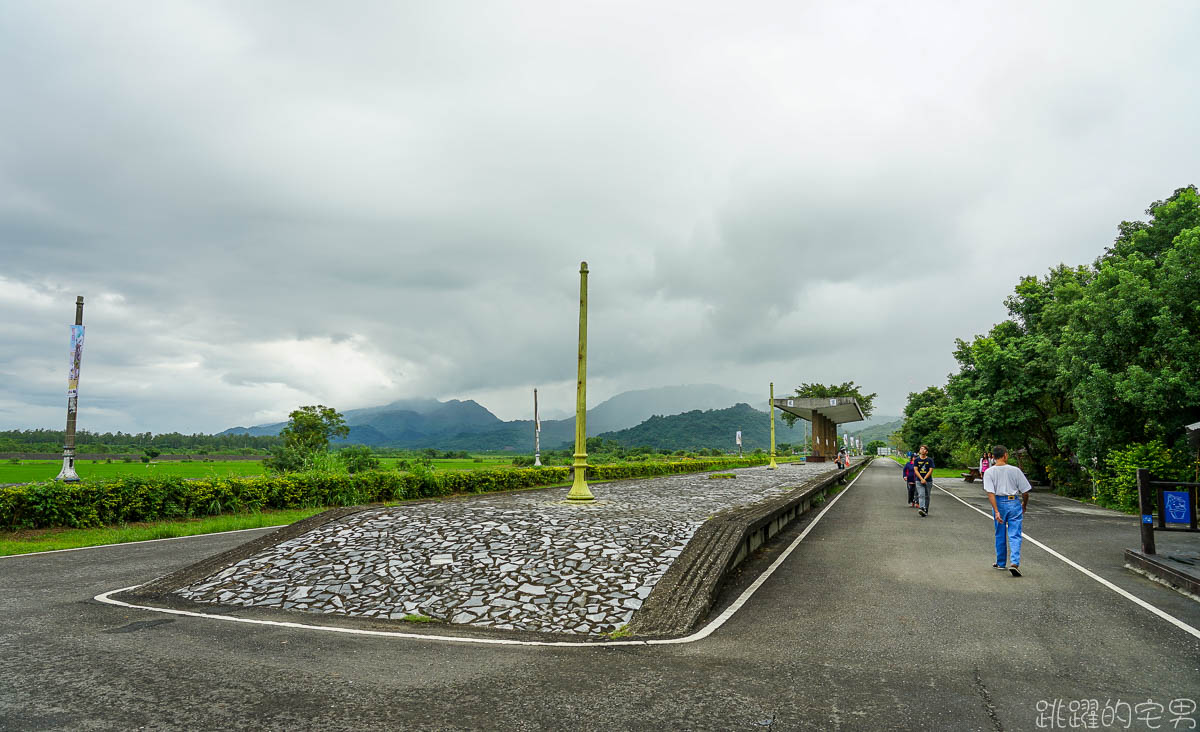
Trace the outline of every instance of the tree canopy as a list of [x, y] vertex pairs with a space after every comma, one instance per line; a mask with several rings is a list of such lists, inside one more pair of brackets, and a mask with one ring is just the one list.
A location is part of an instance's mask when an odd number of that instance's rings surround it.
[[[1161, 465], [1182, 465], [1184, 425], [1200, 420], [1200, 194], [1190, 185], [1147, 208], [1148, 222], [1120, 222], [1116, 239], [1091, 265], [1054, 267], [1042, 277], [1024, 276], [1005, 302], [1009, 317], [972, 341], [957, 340], [954, 354], [959, 367], [944, 386], [910, 394], [902, 434], [909, 446], [920, 440], [948, 455], [964, 455], [998, 442], [1026, 451], [1038, 473], [1060, 483], [1070, 483], [1084, 465], [1100, 480], [1116, 466], [1131, 464], [1128, 455], [1147, 455], [1145, 445], [1169, 453], [1154, 459]], [[1080, 480], [1089, 492], [1092, 482]]]

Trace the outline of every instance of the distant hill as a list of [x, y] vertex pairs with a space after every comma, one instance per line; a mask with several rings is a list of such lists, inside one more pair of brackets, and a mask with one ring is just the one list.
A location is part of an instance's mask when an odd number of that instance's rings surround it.
[[[600, 437], [614, 441], [626, 447], [648, 446], [660, 451], [692, 450], [704, 448], [715, 448], [727, 451], [736, 451], [735, 436], [739, 429], [743, 434], [743, 451], [752, 451], [756, 448], [769, 449], [770, 431], [770, 418], [767, 412], [757, 410], [743, 402], [732, 407], [705, 411], [697, 410], [670, 416], [655, 415], [635, 427], [601, 434]], [[776, 443], [798, 443], [803, 435], [802, 421], [792, 429], [776, 418]]]
[[893, 433], [899, 430], [903, 424], [903, 418], [894, 418], [894, 420], [886, 423], [877, 423], [862, 429], [856, 430], [850, 430], [850, 434], [855, 437], [859, 438], [864, 446], [874, 440], [878, 440], [886, 442], [888, 437]]
[[[503, 421], [473, 400], [443, 402], [433, 399], [408, 399], [380, 406], [345, 411], [343, 415], [351, 433], [339, 442], [416, 449], [430, 447], [446, 449], [533, 451], [533, 420]], [[729, 406], [752, 397], [737, 391], [714, 385], [688, 385], [624, 392], [588, 410], [587, 423], [589, 437], [638, 425], [653, 415], [670, 415], [692, 410]], [[543, 449], [557, 449], [574, 441], [574, 421], [572, 417], [560, 420], [542, 420], [541, 442]], [[219, 434], [277, 435], [286, 423], [231, 428]]]
[[[623, 392], [588, 410], [587, 417], [588, 434], [593, 436], [606, 432], [620, 430], [639, 425], [654, 415], [674, 415], [696, 410], [709, 410], [730, 407], [739, 403], [755, 403], [754, 395], [711, 384], [672, 386]], [[760, 401], [765, 406], [768, 400], [765, 395]]]

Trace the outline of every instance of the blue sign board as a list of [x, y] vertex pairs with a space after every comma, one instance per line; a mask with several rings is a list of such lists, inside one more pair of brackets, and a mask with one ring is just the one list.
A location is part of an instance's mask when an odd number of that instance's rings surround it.
[[1153, 515], [1142, 515], [1142, 523], [1147, 524], [1153, 524]]
[[1191, 524], [1192, 509], [1189, 491], [1164, 491], [1162, 511], [1166, 522], [1178, 524]]

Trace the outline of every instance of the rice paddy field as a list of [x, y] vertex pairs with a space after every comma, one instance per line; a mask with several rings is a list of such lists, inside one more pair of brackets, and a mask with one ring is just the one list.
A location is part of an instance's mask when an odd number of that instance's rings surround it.
[[[76, 462], [76, 471], [81, 479], [155, 475], [200, 478], [216, 476], [239, 476], [258, 475], [266, 472], [262, 462], [257, 460], [223, 461], [215, 458], [212, 462], [198, 461], [185, 462], [179, 461], [124, 462], [116, 459], [112, 462], [84, 460]], [[17, 462], [0, 461], [0, 484], [36, 482], [55, 479], [61, 468], [61, 460], [21, 460]], [[512, 456], [488, 456], [481, 458], [451, 459], [434, 459], [433, 464], [434, 470], [472, 470], [512, 466]], [[397, 462], [397, 458], [382, 458], [381, 462], [384, 469], [394, 469]]]

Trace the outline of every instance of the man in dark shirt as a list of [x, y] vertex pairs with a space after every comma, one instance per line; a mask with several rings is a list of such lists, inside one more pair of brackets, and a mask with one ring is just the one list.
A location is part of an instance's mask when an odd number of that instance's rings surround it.
[[919, 516], [924, 517], [929, 513], [929, 503], [933, 477], [934, 461], [929, 455], [927, 445], [921, 445], [917, 457], [914, 461], [914, 468], [917, 475], [917, 490], [919, 506]]

